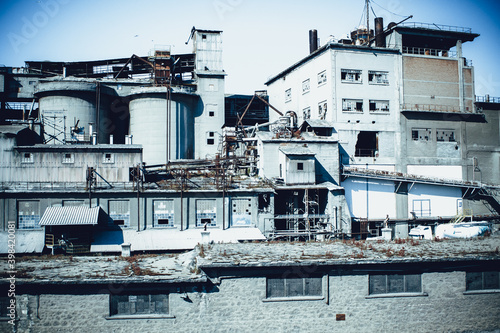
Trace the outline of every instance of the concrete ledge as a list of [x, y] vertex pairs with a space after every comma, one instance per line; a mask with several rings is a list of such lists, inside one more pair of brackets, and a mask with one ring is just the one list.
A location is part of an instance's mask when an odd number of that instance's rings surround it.
[[470, 295], [487, 294], [491, 294], [500, 293], [500, 289], [490, 289], [486, 290], [476, 290], [466, 291], [462, 293], [465, 295]]
[[296, 301], [316, 301], [323, 300], [326, 298], [323, 296], [305, 296], [303, 297], [282, 297], [268, 298], [262, 299], [262, 302], [277, 302]]
[[121, 315], [109, 316], [103, 317], [107, 320], [120, 320], [139, 319], [175, 319], [175, 316], [166, 314], [164, 315], [158, 315], [151, 314], [147, 315]]
[[424, 297], [428, 296], [428, 293], [424, 292], [420, 293], [409, 292], [411, 293], [396, 293], [378, 294], [370, 295], [365, 297], [365, 299], [380, 298], [387, 298], [406, 297]]

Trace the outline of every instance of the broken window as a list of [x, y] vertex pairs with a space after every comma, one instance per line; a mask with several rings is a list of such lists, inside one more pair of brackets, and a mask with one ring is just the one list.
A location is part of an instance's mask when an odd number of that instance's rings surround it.
[[379, 294], [400, 293], [420, 293], [422, 289], [421, 284], [421, 274], [395, 274], [391, 275], [369, 275], [369, 295]]
[[104, 154], [103, 155], [103, 163], [106, 163], [111, 164], [109, 163], [114, 163], [114, 155], [110, 153], [106, 153]]
[[345, 112], [363, 112], [363, 100], [357, 99], [343, 99], [342, 102], [342, 111]]
[[347, 83], [362, 83], [362, 71], [360, 70], [346, 69], [341, 69], [341, 81]]
[[70, 153], [64, 153], [62, 156], [62, 163], [65, 164], [69, 164], [74, 163], [74, 155]]
[[327, 76], [326, 71], [327, 70], [323, 71], [319, 73], [318, 72], [317, 78], [318, 82], [318, 86], [323, 84], [327, 82]]
[[455, 132], [454, 130], [444, 129], [437, 129], [436, 131], [437, 141], [440, 142], [456, 142]]
[[302, 82], [302, 93], [304, 94], [310, 91], [310, 79], [307, 79]]
[[109, 200], [108, 203], [108, 214], [111, 220], [110, 222], [114, 225], [118, 225], [128, 227], [130, 223], [130, 215], [129, 200]]
[[39, 228], [40, 212], [39, 201], [31, 200], [32, 201], [27, 201], [21, 200], [23, 201], [18, 201], [18, 229], [32, 229]]
[[319, 296], [323, 296], [322, 287], [322, 277], [295, 277], [291, 276], [286, 278], [267, 278], [267, 286], [266, 291], [267, 298], [292, 298], [296, 297]]
[[167, 294], [147, 295], [112, 295], [110, 297], [110, 316], [148, 315], [164, 315], [169, 313], [169, 307], [168, 296]]
[[24, 153], [23, 152], [22, 157], [21, 163], [34, 163], [33, 154], [31, 153]]
[[308, 107], [304, 109], [303, 110], [303, 118], [304, 120], [309, 119], [310, 119], [311, 115], [311, 109], [312, 108]]
[[318, 115], [321, 120], [324, 120], [326, 118], [327, 108], [327, 102], [326, 100], [319, 103], [318, 104]]
[[411, 132], [412, 134], [412, 140], [417, 141], [431, 141], [432, 137], [432, 134], [431, 129], [414, 128]]
[[375, 84], [384, 85], [388, 85], [389, 83], [388, 76], [388, 72], [382, 71], [369, 71], [368, 76], [369, 80], [369, 84]]
[[290, 102], [292, 97], [291, 88], [290, 88], [286, 90], [285, 93], [285, 102]]
[[500, 289], [500, 272], [496, 271], [489, 271], [485, 272], [466, 272], [466, 291], [477, 290], [492, 290], [490, 289], [496, 290]]
[[370, 113], [375, 113], [379, 112], [384, 113], [388, 113], [389, 111], [389, 101], [387, 100], [370, 100], [369, 103], [369, 109]]
[[355, 148], [355, 157], [376, 157], [378, 149], [378, 132], [368, 131], [361, 131], [358, 136]]
[[196, 227], [204, 227], [205, 225], [210, 226], [216, 226], [216, 200], [212, 199], [197, 199], [196, 202]]
[[174, 227], [174, 207], [173, 200], [154, 200], [153, 205], [153, 227]]

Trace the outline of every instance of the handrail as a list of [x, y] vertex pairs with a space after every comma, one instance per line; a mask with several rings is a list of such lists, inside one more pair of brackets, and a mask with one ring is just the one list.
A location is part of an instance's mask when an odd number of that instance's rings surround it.
[[408, 23], [403, 23], [399, 26], [417, 28], [421, 28], [435, 30], [441, 30], [455, 32], [472, 33], [472, 32], [471, 28], [465, 27], [453, 26], [447, 25], [443, 25], [431, 23], [411, 22], [406, 22]]

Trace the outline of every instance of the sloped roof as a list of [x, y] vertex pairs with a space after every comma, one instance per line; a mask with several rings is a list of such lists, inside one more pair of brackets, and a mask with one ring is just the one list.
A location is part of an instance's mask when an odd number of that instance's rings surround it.
[[100, 207], [95, 207], [91, 208], [87, 207], [71, 207], [66, 206], [64, 207], [48, 207], [45, 211], [40, 221], [40, 226], [69, 225], [94, 225], [98, 224], [99, 216], [101, 209]]

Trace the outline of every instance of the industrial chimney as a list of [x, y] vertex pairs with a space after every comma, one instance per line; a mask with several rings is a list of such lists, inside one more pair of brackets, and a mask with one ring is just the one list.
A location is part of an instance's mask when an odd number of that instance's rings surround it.
[[375, 46], [378, 47], [386, 47], [386, 43], [385, 36], [383, 32], [384, 30], [383, 19], [382, 17], [378, 17], [376, 18], [375, 19]]
[[310, 53], [312, 53], [318, 49], [318, 43], [317, 30], [315, 29], [311, 30], [309, 30], [309, 39]]

